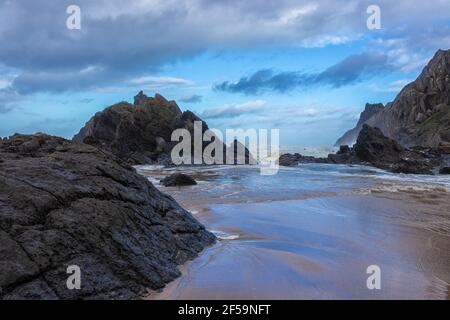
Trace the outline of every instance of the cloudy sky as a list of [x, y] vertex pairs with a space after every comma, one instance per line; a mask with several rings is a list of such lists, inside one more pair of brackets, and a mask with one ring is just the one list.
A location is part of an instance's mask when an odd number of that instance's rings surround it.
[[[206, 120], [212, 128], [280, 128], [281, 144], [312, 146], [331, 145], [344, 132], [353, 125], [366, 102], [390, 102], [404, 85], [415, 78], [437, 49], [450, 49], [450, 0], [345, 1], [263, 0], [242, 1], [232, 0], [73, 0], [69, 1], [41, 0], [0, 1], [0, 136], [41, 131], [71, 138], [94, 113], [118, 101], [132, 101], [134, 95], [142, 89], [150, 96], [157, 92], [177, 101], [182, 110], [190, 109]], [[68, 5], [78, 5], [81, 10], [81, 30], [71, 30], [66, 27]], [[373, 3], [381, 8], [381, 30], [367, 29], [367, 9]]]

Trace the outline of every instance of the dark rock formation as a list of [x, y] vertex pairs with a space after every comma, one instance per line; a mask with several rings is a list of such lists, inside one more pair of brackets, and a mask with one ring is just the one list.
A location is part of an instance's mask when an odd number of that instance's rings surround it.
[[352, 146], [355, 143], [363, 124], [375, 115], [384, 109], [384, 105], [380, 103], [376, 104], [371, 104], [367, 103], [364, 110], [360, 115], [357, 125], [352, 129], [348, 131], [340, 138], [339, 138], [335, 144], [338, 147], [342, 145], [348, 145]]
[[385, 137], [380, 129], [371, 127], [366, 124], [364, 124], [358, 137], [357, 142], [354, 147], [354, 151], [356, 155], [362, 162], [366, 162], [376, 167], [399, 173], [432, 174], [434, 168], [440, 164], [440, 158], [429, 152], [422, 152], [425, 150], [413, 149], [407, 149], [392, 139]]
[[330, 154], [327, 159], [310, 157], [304, 157], [298, 154], [285, 154], [280, 157], [279, 161], [279, 165], [292, 166], [307, 162], [320, 163], [347, 164], [356, 164], [371, 165], [386, 170], [398, 173], [432, 174], [438, 171], [439, 166], [443, 164], [443, 159], [440, 153], [436, 149], [419, 147], [409, 149], [402, 146], [394, 140], [384, 136], [380, 129], [371, 127], [366, 124], [363, 124], [356, 143], [353, 148], [346, 146], [341, 146], [339, 151], [335, 154]]
[[405, 149], [395, 141], [384, 136], [382, 132], [377, 128], [373, 128], [365, 124], [364, 124], [358, 136], [354, 149], [355, 153], [361, 161], [372, 163], [383, 161], [390, 163], [391, 162], [398, 162], [400, 159], [400, 155]]
[[441, 167], [439, 173], [442, 174], [449, 175], [450, 173], [450, 167]]
[[450, 156], [450, 143], [443, 143], [441, 142], [438, 146], [437, 150], [438, 150], [439, 153], [444, 154], [449, 154]]
[[166, 177], [160, 181], [161, 184], [167, 187], [172, 186], [186, 186], [195, 185], [197, 184], [195, 180], [191, 177], [185, 174], [179, 173], [175, 173]]
[[[156, 163], [166, 165], [172, 165], [170, 153], [176, 142], [171, 141], [172, 132], [176, 129], [186, 128], [191, 134], [191, 144], [194, 151], [194, 121], [202, 121], [202, 133], [208, 129], [208, 125], [191, 111], [182, 112], [175, 101], [169, 101], [157, 93], [154, 98], [148, 97], [141, 91], [135, 96], [133, 105], [126, 102], [122, 102], [107, 108], [90, 119], [78, 134], [74, 136], [73, 141], [92, 145], [110, 152], [131, 165]], [[247, 149], [246, 163], [254, 163]], [[202, 142], [202, 150], [210, 143]], [[228, 150], [225, 145], [223, 150]], [[224, 151], [224, 159], [226, 154]]]
[[[55, 299], [138, 298], [144, 288], [157, 289], [179, 276], [178, 265], [194, 257], [206, 246], [214, 242], [216, 238], [210, 233], [169, 196], [160, 192], [146, 179], [136, 173], [134, 169], [109, 153], [86, 144], [81, 144], [42, 134], [30, 135], [15, 135], [0, 142], [0, 299]], [[66, 283], [69, 276], [66, 272], [69, 265], [79, 266], [81, 270], [81, 290], [68, 290]]]
[[292, 154], [287, 153], [281, 155], [278, 160], [278, 164], [282, 166], [297, 166], [298, 164], [305, 163], [328, 163], [328, 160], [325, 158], [318, 158], [310, 156], [304, 156], [298, 153]]
[[334, 154], [329, 154], [327, 158], [327, 162], [329, 163], [338, 164], [357, 164], [361, 163], [361, 161], [355, 154], [355, 153], [352, 148], [351, 148], [347, 145], [342, 145], [338, 151]]
[[141, 164], [157, 162], [163, 163], [169, 160], [167, 156], [170, 149], [170, 142], [172, 131], [176, 128], [190, 125], [188, 120], [192, 120], [192, 116], [182, 112], [174, 101], [169, 101], [157, 94], [154, 98], [146, 97], [141, 91], [135, 98], [135, 105], [126, 102], [122, 102], [107, 108], [103, 111], [97, 113], [74, 137], [72, 141], [86, 143], [108, 151], [131, 164]]

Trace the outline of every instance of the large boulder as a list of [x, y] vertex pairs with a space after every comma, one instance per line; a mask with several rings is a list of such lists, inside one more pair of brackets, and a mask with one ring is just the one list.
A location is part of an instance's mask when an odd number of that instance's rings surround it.
[[185, 186], [196, 185], [197, 183], [193, 178], [185, 174], [179, 173], [175, 173], [166, 177], [160, 181], [161, 184], [167, 187], [172, 186]]
[[371, 163], [386, 162], [397, 162], [401, 159], [401, 154], [404, 150], [403, 146], [402, 146], [395, 141], [384, 136], [380, 129], [371, 127], [365, 124], [364, 124], [358, 136], [354, 149], [356, 154], [360, 160]]
[[[110, 153], [86, 144], [74, 143], [63, 139], [42, 134], [30, 135], [15, 135], [0, 142], [0, 299], [94, 299], [105, 298], [109, 299], [138, 298], [145, 289], [159, 289], [180, 275], [177, 266], [194, 257], [204, 248], [216, 241], [213, 236], [171, 197], [160, 192], [145, 178], [137, 174], [135, 170]], [[67, 267], [75, 265], [81, 269], [81, 289], [69, 290], [66, 284], [68, 278]]]
[[444, 167], [440, 168], [440, 169], [439, 173], [445, 175], [450, 175], [450, 167]]

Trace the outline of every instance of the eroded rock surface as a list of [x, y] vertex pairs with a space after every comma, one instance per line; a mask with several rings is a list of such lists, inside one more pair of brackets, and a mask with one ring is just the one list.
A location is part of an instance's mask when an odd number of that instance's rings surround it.
[[[145, 288], [157, 289], [179, 276], [178, 265], [196, 256], [201, 250], [215, 241], [215, 237], [169, 196], [160, 192], [146, 179], [136, 173], [134, 169], [109, 153], [86, 144], [80, 144], [43, 134], [30, 135], [16, 135], [0, 141], [0, 297], [4, 299], [24, 298], [29, 299], [106, 299], [138, 298]], [[69, 276], [66, 272], [68, 265], [80, 266], [81, 272], [81, 290], [67, 290], [66, 281]]]

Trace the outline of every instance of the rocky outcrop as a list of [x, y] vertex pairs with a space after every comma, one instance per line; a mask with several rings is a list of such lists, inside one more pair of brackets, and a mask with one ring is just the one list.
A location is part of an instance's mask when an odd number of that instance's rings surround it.
[[384, 136], [380, 129], [371, 127], [364, 123], [353, 150], [357, 158], [376, 167], [398, 173], [429, 174], [433, 173], [434, 169], [440, 165], [440, 155], [434, 154], [431, 150], [413, 149], [405, 148], [394, 140]]
[[441, 169], [440, 167], [440, 172], [438, 173], [445, 175], [450, 175], [450, 167], [442, 167]]
[[351, 148], [347, 145], [341, 145], [339, 150], [334, 154], [329, 154], [327, 158], [327, 162], [329, 163], [336, 164], [357, 164], [361, 163], [361, 161], [356, 155], [352, 148]]
[[328, 163], [328, 160], [325, 158], [318, 158], [311, 156], [304, 156], [298, 153], [291, 154], [287, 153], [281, 155], [278, 160], [278, 164], [282, 166], [297, 166], [298, 164], [305, 163]]
[[384, 136], [382, 132], [377, 128], [373, 128], [365, 124], [364, 124], [358, 136], [354, 149], [355, 153], [361, 161], [364, 161], [370, 163], [374, 163], [382, 161], [390, 163], [399, 161], [402, 153], [404, 152], [405, 148], [393, 140]]
[[195, 185], [197, 184], [195, 180], [191, 177], [185, 174], [179, 173], [175, 173], [166, 177], [160, 181], [161, 184], [167, 187], [172, 186], [188, 186]]
[[384, 109], [384, 105], [380, 103], [376, 104], [371, 104], [367, 103], [364, 110], [360, 115], [357, 125], [352, 129], [348, 131], [340, 138], [336, 141], [335, 146], [340, 147], [338, 146], [347, 145], [351, 146], [355, 143], [360, 131], [361, 131], [363, 124], [375, 115]]
[[[112, 153], [121, 159], [132, 165], [143, 164], [155, 164], [172, 165], [171, 156], [171, 150], [178, 143], [171, 141], [172, 132], [177, 129], [187, 129], [191, 134], [191, 146], [194, 151], [194, 121], [201, 121], [203, 134], [208, 128], [207, 124], [191, 111], [182, 112], [175, 101], [169, 101], [159, 94], [154, 97], [148, 97], [141, 91], [134, 97], [134, 104], [122, 102], [107, 108], [90, 119], [77, 135], [73, 136], [73, 141], [92, 145]], [[246, 149], [245, 163], [252, 163], [253, 160]], [[228, 149], [232, 152], [233, 148], [227, 148], [223, 143], [224, 160]], [[204, 141], [201, 145], [203, 150], [209, 143]]]
[[[306, 157], [296, 154], [286, 154], [281, 156], [279, 161], [280, 165], [287, 165], [291, 166], [307, 162], [312, 163], [355, 164], [369, 165], [396, 173], [429, 174], [437, 173], [444, 162], [443, 157], [437, 149], [417, 147], [413, 148], [405, 148], [394, 140], [384, 136], [380, 129], [371, 127], [366, 124], [363, 124], [355, 144], [352, 149], [348, 146], [341, 146], [339, 151], [335, 154], [329, 154], [327, 159], [310, 157]], [[304, 161], [305, 157], [309, 161]]]
[[[106, 299], [138, 298], [144, 289], [159, 289], [180, 275], [176, 266], [194, 257], [204, 248], [215, 241], [214, 237], [171, 197], [160, 192], [145, 178], [137, 174], [134, 169], [110, 153], [86, 144], [81, 144], [42, 134], [30, 135], [15, 135], [0, 142], [0, 299]], [[78, 266], [81, 271], [81, 289], [69, 290], [66, 284], [68, 266]]]

